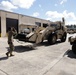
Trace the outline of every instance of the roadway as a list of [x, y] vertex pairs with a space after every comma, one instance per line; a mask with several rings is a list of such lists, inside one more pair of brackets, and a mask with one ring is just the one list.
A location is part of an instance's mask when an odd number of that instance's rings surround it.
[[[41, 44], [36, 47], [31, 47], [34, 46], [30, 43], [18, 43], [15, 39], [14, 41], [15, 49], [14, 54], [15, 56], [7, 58], [5, 54], [6, 53], [8, 49], [7, 38], [0, 38], [0, 75], [76, 75], [76, 55], [72, 53], [71, 48], [71, 46], [68, 41], [68, 37], [72, 35], [69, 35], [68, 33], [68, 36], [66, 42], [60, 43], [59, 40], [56, 44], [52, 45], [48, 45], [48, 44], [49, 43], [45, 42]], [[73, 35], [74, 37], [75, 35], [75, 34]]]

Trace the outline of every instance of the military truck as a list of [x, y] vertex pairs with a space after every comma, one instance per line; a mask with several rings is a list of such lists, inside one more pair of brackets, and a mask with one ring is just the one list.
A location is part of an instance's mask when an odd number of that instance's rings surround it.
[[62, 41], [60, 42], [65, 42], [66, 40], [67, 34], [67, 30], [65, 26], [65, 21], [63, 17], [62, 20], [63, 21], [50, 22], [50, 23], [46, 28], [42, 27], [37, 27], [34, 32], [30, 32], [29, 34], [23, 33], [18, 33], [15, 38], [16, 39], [20, 40], [18, 41], [30, 42], [38, 44], [39, 43], [44, 42], [42, 41], [47, 40], [49, 44], [53, 44], [57, 42], [56, 41], [59, 39]]
[[68, 38], [68, 40], [72, 46], [72, 50], [75, 55], [76, 53], [76, 36], [72, 36]]

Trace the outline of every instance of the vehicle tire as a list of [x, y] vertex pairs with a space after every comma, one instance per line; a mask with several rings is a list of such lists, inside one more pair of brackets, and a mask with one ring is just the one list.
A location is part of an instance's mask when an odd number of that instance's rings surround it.
[[51, 44], [51, 45], [56, 43], [57, 39], [56, 35], [50, 35], [48, 38], [48, 43]]
[[76, 45], [72, 45], [72, 50], [75, 55], [76, 53]]
[[66, 41], [67, 33], [66, 33], [62, 36], [61, 41], [61, 42], [65, 42]]

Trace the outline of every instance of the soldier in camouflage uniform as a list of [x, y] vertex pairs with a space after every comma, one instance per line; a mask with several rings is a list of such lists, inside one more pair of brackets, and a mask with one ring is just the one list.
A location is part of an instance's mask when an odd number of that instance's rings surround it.
[[17, 33], [15, 29], [13, 28], [15, 27], [11, 27], [11, 29], [9, 26], [8, 31], [8, 41], [9, 49], [7, 53], [6, 54], [8, 58], [10, 53], [10, 56], [14, 56], [12, 53], [14, 49], [13, 40], [14, 42], [13, 38], [13, 34], [14, 35]]

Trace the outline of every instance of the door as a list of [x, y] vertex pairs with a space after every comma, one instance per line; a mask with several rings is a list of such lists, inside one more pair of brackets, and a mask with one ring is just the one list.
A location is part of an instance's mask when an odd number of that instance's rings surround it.
[[18, 19], [6, 18], [6, 33], [8, 31], [8, 27], [14, 27], [17, 31], [18, 33]]

